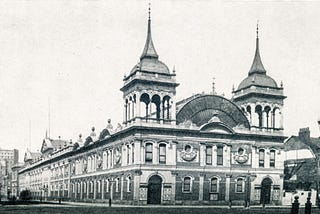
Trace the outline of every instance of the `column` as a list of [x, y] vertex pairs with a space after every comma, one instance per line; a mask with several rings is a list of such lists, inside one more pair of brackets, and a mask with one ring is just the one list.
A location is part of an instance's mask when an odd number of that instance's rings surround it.
[[218, 146], [214, 145], [212, 147], [212, 164], [213, 166], [217, 166], [217, 147]]
[[204, 174], [200, 173], [199, 182], [199, 201], [203, 201], [203, 193], [204, 179]]
[[120, 185], [120, 200], [123, 200], [123, 196], [124, 188], [123, 189], [124, 183], [124, 176], [122, 175], [120, 179], [121, 184]]
[[205, 145], [201, 143], [200, 146], [200, 152], [199, 150], [200, 154], [200, 166], [205, 166], [206, 162], [205, 164], [206, 161], [205, 158], [206, 160], [205, 155], [205, 150], [206, 146]]
[[230, 181], [231, 175], [230, 174], [228, 175], [227, 173], [226, 178], [226, 184], [225, 197], [225, 201], [229, 202], [230, 198]]
[[153, 143], [153, 164], [159, 164], [159, 147], [158, 143]]
[[110, 199], [113, 200], [113, 191], [114, 181], [111, 181], [110, 179]]
[[80, 200], [84, 199], [83, 198], [83, 181], [81, 181], [80, 184]]
[[176, 117], [176, 104], [174, 100], [173, 99], [172, 97], [169, 101], [169, 103], [171, 99], [172, 105], [170, 109], [171, 113], [171, 118], [170, 119], [172, 120], [171, 124], [175, 124], [176, 122], [175, 123]]
[[87, 181], [87, 199], [89, 199], [90, 187], [90, 183], [91, 182]]
[[93, 184], [93, 191], [94, 189], [93, 194], [93, 199], [95, 200], [96, 199], [97, 189], [97, 182], [95, 178], [93, 181], [94, 186]]
[[101, 193], [102, 197], [101, 197], [103, 201], [105, 198], [105, 179], [103, 178], [101, 182]]
[[279, 113], [280, 115], [279, 128], [282, 129], [283, 129], [283, 109], [280, 109]]
[[136, 112], [136, 120], [140, 122], [141, 112], [141, 108], [140, 95], [138, 92], [136, 95], [136, 106], [135, 104], [136, 110], [135, 110]]
[[137, 173], [135, 173], [133, 180], [134, 178], [133, 190], [134, 188], [133, 196], [133, 200], [135, 201], [139, 201], [139, 185], [140, 181], [139, 183], [140, 175]]
[[175, 201], [176, 187], [176, 175], [178, 175], [174, 172], [172, 172], [172, 196], [171, 200], [175, 205]]

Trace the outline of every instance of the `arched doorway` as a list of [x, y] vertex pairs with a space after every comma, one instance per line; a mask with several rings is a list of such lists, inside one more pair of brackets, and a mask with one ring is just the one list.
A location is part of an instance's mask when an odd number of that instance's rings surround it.
[[270, 178], [267, 178], [263, 179], [263, 180], [261, 184], [261, 195], [260, 199], [261, 204], [270, 204], [271, 200], [271, 186], [273, 182], [272, 181]]
[[149, 179], [148, 184], [147, 201], [148, 204], [161, 204], [161, 195], [162, 179], [161, 177], [157, 175], [154, 175]]

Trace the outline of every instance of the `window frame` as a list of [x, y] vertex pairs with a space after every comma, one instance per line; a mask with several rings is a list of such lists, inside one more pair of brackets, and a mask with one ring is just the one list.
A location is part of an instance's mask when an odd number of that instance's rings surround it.
[[[191, 176], [187, 176], [183, 178], [182, 187], [182, 192], [185, 193], [191, 193], [192, 191], [192, 178]], [[188, 178], [189, 182], [186, 181]], [[187, 187], [189, 188], [186, 188]]]
[[[148, 163], [153, 163], [153, 143], [149, 143], [151, 142], [145, 144], [145, 162]], [[150, 148], [150, 151], [147, 149]]]
[[[236, 179], [235, 190], [236, 193], [243, 193], [244, 191], [244, 185], [245, 179], [242, 177], [240, 177]], [[238, 190], [238, 186], [239, 188], [241, 185], [241, 191]], [[240, 180], [241, 184], [239, 182]]]
[[[206, 161], [206, 165], [212, 165], [213, 163], [213, 147], [208, 145], [207, 144], [205, 151], [206, 160], [204, 161]], [[210, 151], [212, 152], [207, 152]]]
[[[209, 188], [210, 192], [211, 193], [218, 193], [219, 191], [219, 179], [217, 177], [214, 177], [210, 178], [210, 190]], [[216, 190], [214, 191], [212, 187], [213, 187], [213, 180], [215, 180], [216, 181], [215, 186]]]
[[223, 166], [223, 145], [218, 145], [217, 148], [217, 165], [219, 166]]
[[259, 156], [258, 159], [258, 163], [259, 167], [263, 167], [261, 168], [265, 167], [265, 149], [259, 149], [259, 154], [258, 152]]
[[[164, 143], [160, 143], [159, 146], [159, 164], [166, 164], [166, 153], [167, 145]], [[164, 154], [161, 154], [161, 150], [162, 146], [164, 149]], [[161, 160], [161, 158], [164, 158], [164, 160]]]
[[[276, 151], [274, 150], [270, 150], [270, 159], [269, 166], [273, 168], [275, 168], [275, 163], [276, 155]], [[273, 158], [272, 156], [273, 153]]]

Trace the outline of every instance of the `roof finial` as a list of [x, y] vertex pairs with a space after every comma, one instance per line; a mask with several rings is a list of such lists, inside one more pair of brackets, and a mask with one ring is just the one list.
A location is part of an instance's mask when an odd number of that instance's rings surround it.
[[259, 38], [259, 20], [257, 20], [257, 24], [256, 31], [257, 38]]
[[148, 14], [148, 19], [150, 22], [151, 18], [151, 3], [149, 1]]
[[215, 77], [211, 78], [213, 79], [212, 84], [212, 94], [215, 95], [216, 94], [215, 85]]

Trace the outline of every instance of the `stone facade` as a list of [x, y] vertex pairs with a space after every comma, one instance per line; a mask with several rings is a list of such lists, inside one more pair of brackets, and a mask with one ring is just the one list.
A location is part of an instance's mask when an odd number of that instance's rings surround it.
[[[123, 124], [113, 128], [110, 120], [108, 126], [97, 135], [94, 129], [84, 142], [81, 138], [74, 144], [68, 143], [57, 149], [53, 148], [50, 154], [46, 153], [42, 158], [29, 164], [19, 172], [21, 188], [30, 190], [34, 196], [47, 198], [62, 198], [75, 201], [106, 202], [111, 199], [113, 203], [132, 204], [227, 204], [231, 201], [235, 204], [252, 203], [281, 204], [283, 185], [284, 154], [282, 124], [278, 127], [267, 125], [254, 125], [246, 110], [240, 108], [247, 103], [253, 103], [251, 97], [247, 99], [248, 95], [243, 96], [243, 91], [236, 92], [233, 101], [217, 95], [197, 95], [176, 103], [176, 75], [175, 70], [170, 71], [166, 65], [160, 61], [151, 37], [151, 21], [149, 16], [148, 25], [147, 41], [139, 62], [124, 79], [124, 84], [122, 88], [124, 109]], [[253, 97], [260, 102], [266, 102], [264, 94], [260, 89], [259, 95]], [[249, 89], [263, 88], [268, 91], [269, 86], [261, 85]], [[282, 105], [283, 96], [277, 96], [277, 102]], [[45, 148], [54, 141], [44, 140]], [[275, 86], [269, 90], [279, 90]]]

